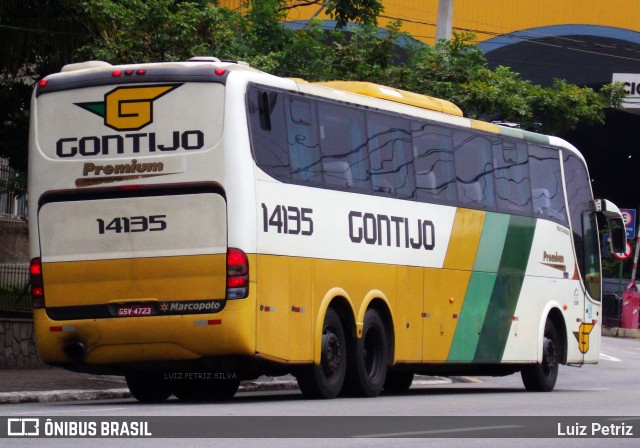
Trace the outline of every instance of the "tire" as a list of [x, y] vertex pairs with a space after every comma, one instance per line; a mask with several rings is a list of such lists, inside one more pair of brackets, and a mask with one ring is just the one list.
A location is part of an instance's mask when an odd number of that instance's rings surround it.
[[414, 372], [394, 371], [388, 371], [386, 377], [383, 389], [385, 393], [396, 394], [400, 394], [405, 393], [409, 390], [414, 378]]
[[179, 380], [175, 383], [173, 392], [181, 401], [194, 402], [219, 401], [231, 400], [239, 388], [240, 380], [236, 378], [230, 379], [201, 379], [191, 380], [187, 379]]
[[544, 392], [549, 392], [553, 390], [555, 386], [559, 369], [559, 359], [560, 347], [556, 329], [551, 320], [546, 321], [543, 340], [543, 357], [541, 363], [524, 367], [521, 372], [523, 382], [527, 391]]
[[320, 365], [311, 365], [302, 367], [296, 374], [299, 387], [304, 395], [311, 398], [335, 398], [340, 392], [344, 383], [347, 361], [347, 350], [344, 330], [338, 314], [333, 308], [329, 308], [324, 319], [322, 335], [321, 360]]
[[133, 397], [141, 402], [148, 403], [158, 403], [166, 401], [172, 395], [172, 390], [170, 381], [164, 379], [162, 374], [131, 374], [125, 376], [127, 385]]
[[388, 364], [388, 345], [385, 326], [378, 312], [374, 309], [369, 309], [365, 314], [362, 333], [361, 337], [352, 341], [350, 348], [347, 369], [345, 394], [366, 397], [373, 397], [379, 395], [384, 387]]

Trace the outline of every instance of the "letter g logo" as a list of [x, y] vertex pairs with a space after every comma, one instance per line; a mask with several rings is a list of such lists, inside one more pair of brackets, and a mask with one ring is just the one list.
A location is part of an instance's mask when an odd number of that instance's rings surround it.
[[183, 84], [164, 84], [138, 87], [134, 86], [118, 87], [105, 94], [103, 102], [75, 103], [80, 107], [104, 118], [104, 124], [113, 129], [121, 131], [139, 130], [153, 122], [153, 102], [162, 96], [177, 88]]

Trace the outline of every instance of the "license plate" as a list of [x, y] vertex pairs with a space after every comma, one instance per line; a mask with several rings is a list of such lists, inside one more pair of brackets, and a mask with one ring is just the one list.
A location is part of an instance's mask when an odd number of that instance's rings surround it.
[[119, 317], [149, 316], [152, 315], [152, 305], [122, 305], [117, 308], [116, 315]]

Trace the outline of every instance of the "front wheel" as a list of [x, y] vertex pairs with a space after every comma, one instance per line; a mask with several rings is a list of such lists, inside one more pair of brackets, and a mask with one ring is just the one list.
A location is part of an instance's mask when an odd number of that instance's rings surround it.
[[380, 394], [384, 386], [387, 373], [388, 353], [386, 330], [381, 317], [375, 309], [369, 309], [365, 314], [363, 325], [362, 336], [352, 342], [349, 358], [345, 388], [345, 393], [366, 397], [373, 397]]
[[333, 308], [329, 308], [324, 318], [321, 346], [321, 360], [319, 365], [304, 366], [296, 375], [299, 387], [305, 396], [316, 398], [335, 398], [342, 388], [345, 376], [347, 358], [346, 341], [343, 327], [338, 314]]
[[545, 326], [543, 342], [543, 355], [541, 363], [524, 367], [521, 371], [522, 380], [527, 391], [547, 392], [552, 391], [555, 386], [559, 369], [559, 344], [556, 329], [551, 321], [547, 320]]

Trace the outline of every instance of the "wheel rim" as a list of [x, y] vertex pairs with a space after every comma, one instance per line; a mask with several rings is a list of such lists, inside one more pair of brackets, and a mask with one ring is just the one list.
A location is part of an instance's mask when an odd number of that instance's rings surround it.
[[328, 327], [323, 334], [322, 341], [322, 358], [321, 363], [323, 372], [326, 378], [331, 379], [338, 373], [342, 362], [342, 349], [339, 337]]
[[544, 342], [544, 350], [542, 364], [542, 368], [544, 373], [547, 377], [551, 376], [557, 367], [557, 348], [554, 340], [549, 338], [545, 337]]

